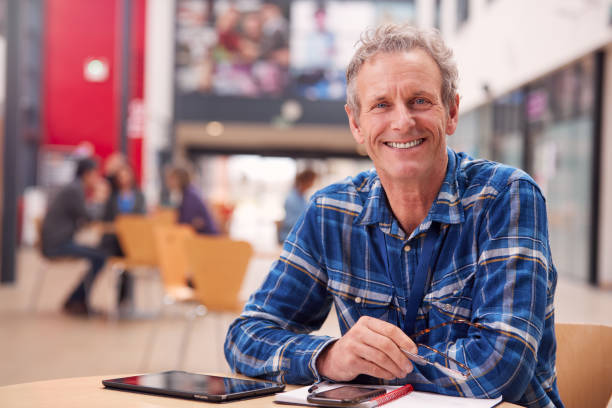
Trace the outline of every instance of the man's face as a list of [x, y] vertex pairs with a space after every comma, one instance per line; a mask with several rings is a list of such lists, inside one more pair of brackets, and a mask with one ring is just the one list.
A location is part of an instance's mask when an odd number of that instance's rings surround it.
[[167, 172], [166, 175], [166, 187], [167, 187], [169, 191], [176, 191], [176, 192], [180, 191], [180, 184], [178, 179], [176, 175], [171, 172]]
[[83, 182], [87, 190], [88, 189], [93, 189], [99, 181], [99, 174], [97, 169], [92, 169], [85, 172], [82, 177]]
[[455, 104], [446, 110], [441, 97], [441, 73], [435, 61], [422, 49], [415, 49], [408, 52], [388, 53], [379, 53], [363, 64], [356, 79], [356, 89], [361, 108], [358, 117], [347, 105], [346, 108], [352, 133], [357, 142], [364, 145], [380, 176], [393, 181], [421, 179], [445, 169], [446, 163], [446, 135], [454, 133], [457, 122], [459, 98], [455, 97]]

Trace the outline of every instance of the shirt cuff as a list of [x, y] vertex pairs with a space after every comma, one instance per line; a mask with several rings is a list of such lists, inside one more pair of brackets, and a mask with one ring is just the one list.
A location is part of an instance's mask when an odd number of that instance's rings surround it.
[[320, 375], [316, 367], [317, 360], [322, 351], [332, 344], [336, 342], [339, 338], [329, 338], [328, 340], [320, 344], [318, 348], [312, 356], [311, 361], [310, 359], [309, 367], [314, 374], [315, 378], [315, 382], [320, 382], [325, 380], [329, 380], [329, 378]]

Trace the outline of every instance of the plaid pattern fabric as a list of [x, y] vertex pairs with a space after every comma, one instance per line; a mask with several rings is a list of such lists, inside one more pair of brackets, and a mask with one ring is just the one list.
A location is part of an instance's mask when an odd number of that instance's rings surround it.
[[[472, 397], [495, 397], [503, 394], [504, 400], [534, 407], [562, 407], [556, 383], [554, 317], [553, 300], [557, 279], [549, 247], [545, 201], [534, 181], [522, 171], [496, 163], [475, 159], [448, 149], [447, 173], [437, 198], [422, 224], [409, 235], [404, 232], [390, 210], [384, 190], [375, 171], [371, 170], [317, 192], [287, 238], [282, 253], [262, 285], [250, 298], [241, 315], [230, 327], [225, 344], [226, 357], [232, 369], [247, 375], [298, 384], [320, 379], [314, 364], [320, 351], [335, 339], [308, 334], [321, 327], [333, 302], [343, 335], [362, 315], [379, 318], [403, 328], [403, 319], [426, 233], [434, 221], [439, 225], [431, 272], [415, 326], [416, 332], [457, 319], [464, 319], [485, 326], [487, 331], [463, 324], [446, 324], [418, 338], [418, 342], [429, 346], [468, 366], [474, 376], [465, 383], [458, 383], [429, 366], [417, 366], [408, 376], [392, 383], [412, 383], [417, 390]], [[429, 359], [457, 369], [456, 365], [439, 353], [420, 346], [419, 353]]]

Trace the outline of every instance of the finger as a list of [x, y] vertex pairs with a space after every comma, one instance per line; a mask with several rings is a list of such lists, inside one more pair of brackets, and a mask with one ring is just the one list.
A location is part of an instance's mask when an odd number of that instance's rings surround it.
[[393, 374], [393, 378], [402, 378], [406, 376], [408, 372], [407, 369], [408, 364], [399, 363], [399, 364], [378, 348], [365, 342], [361, 345], [360, 356], [372, 363]]
[[359, 373], [368, 375], [377, 378], [381, 378], [387, 380], [392, 380], [398, 377], [391, 372], [380, 366], [368, 360], [361, 358], [357, 364]]
[[373, 331], [369, 330], [362, 333], [361, 341], [365, 345], [370, 347], [363, 350], [366, 358], [389, 371], [393, 372], [397, 378], [404, 378], [412, 369], [412, 365], [410, 361], [406, 356], [391, 339]]
[[399, 347], [415, 353], [417, 352], [417, 348], [413, 340], [398, 327], [392, 324], [382, 320], [373, 318], [371, 318], [364, 321], [368, 328], [377, 333], [390, 339]]
[[317, 367], [320, 373], [333, 380], [340, 381], [345, 381], [353, 379], [360, 374], [365, 374], [380, 378], [391, 380], [398, 376], [373, 362], [368, 360], [369, 356], [380, 352], [373, 349], [369, 351], [370, 347], [359, 341], [356, 336], [346, 336], [346, 335], [331, 346], [328, 351], [321, 354], [317, 362]]
[[367, 337], [368, 344], [379, 349], [384, 352], [399, 366], [404, 370], [412, 371], [412, 364], [399, 348], [405, 348], [410, 351], [414, 349], [416, 353], [416, 346], [412, 340], [396, 326], [382, 320], [371, 318], [363, 319], [362, 325], [368, 329], [363, 331], [363, 335]]

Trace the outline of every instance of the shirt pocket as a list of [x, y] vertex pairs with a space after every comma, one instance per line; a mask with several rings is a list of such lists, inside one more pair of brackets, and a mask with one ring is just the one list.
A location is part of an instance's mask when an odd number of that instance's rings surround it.
[[438, 315], [438, 320], [442, 320], [441, 323], [445, 320], [462, 319], [470, 320], [472, 312], [472, 292], [475, 274], [475, 268], [466, 268], [462, 271], [456, 271], [442, 275], [439, 279], [433, 281], [430, 290], [424, 298], [423, 307], [427, 308], [429, 312]]
[[328, 279], [328, 287], [334, 298], [334, 302], [341, 326], [341, 330], [343, 333], [351, 327], [363, 316], [368, 316], [386, 321], [393, 324], [397, 325], [399, 307], [392, 287], [387, 283], [370, 281], [363, 285], [358, 281], [349, 283], [345, 283], [332, 279]]

